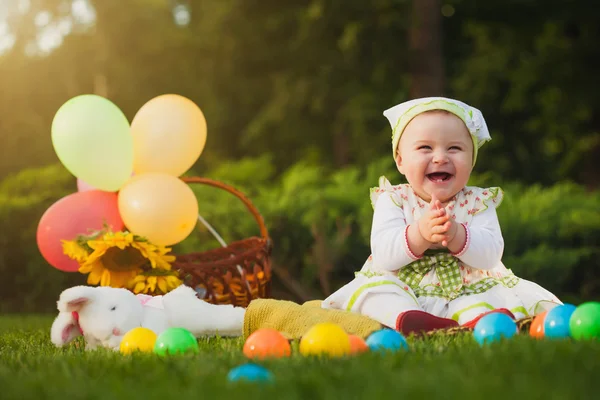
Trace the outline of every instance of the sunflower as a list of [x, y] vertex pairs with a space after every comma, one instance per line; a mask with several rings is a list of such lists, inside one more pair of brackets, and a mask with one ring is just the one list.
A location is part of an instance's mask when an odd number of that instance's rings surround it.
[[[143, 289], [145, 293], [155, 290], [157, 286], [166, 292], [177, 286], [178, 279], [171, 270], [171, 263], [175, 260], [174, 256], [166, 254], [172, 249], [162, 246], [158, 246], [151, 243], [144, 238], [127, 231], [113, 232], [107, 229], [88, 236], [79, 235], [74, 241], [63, 241], [63, 252], [80, 263], [79, 273], [88, 274], [87, 283], [93, 285], [107, 286], [131, 289], [130, 282], [138, 276], [144, 276], [144, 281], [151, 276], [139, 275], [148, 271], [155, 271], [152, 275], [165, 275], [161, 280], [153, 279], [145, 283]], [[166, 275], [173, 276], [167, 280]], [[146, 290], [146, 286], [153, 288]]]
[[86, 261], [89, 253], [86, 248], [81, 245], [75, 240], [62, 240], [63, 253], [72, 259], [76, 260], [78, 263], [82, 263]]
[[142, 293], [149, 294], [165, 294], [169, 292], [182, 284], [182, 281], [178, 278], [174, 272], [158, 269], [151, 269], [153, 270], [146, 271], [139, 274], [129, 281], [127, 287], [136, 294]]

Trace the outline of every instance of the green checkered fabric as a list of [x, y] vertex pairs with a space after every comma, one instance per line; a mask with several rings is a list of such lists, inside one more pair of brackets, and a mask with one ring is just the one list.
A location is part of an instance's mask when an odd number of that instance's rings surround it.
[[[453, 300], [460, 296], [484, 293], [493, 287], [499, 284], [509, 288], [513, 287], [519, 282], [519, 278], [512, 274], [499, 278], [488, 277], [469, 285], [463, 284], [458, 258], [457, 258], [446, 252], [428, 252], [425, 253], [424, 257], [402, 268], [398, 273], [398, 278], [411, 288], [417, 297], [427, 296], [430, 297], [441, 297], [449, 300]], [[435, 271], [439, 280], [439, 284], [420, 285], [423, 279], [429, 271]]]
[[419, 285], [426, 274], [434, 269], [440, 282], [440, 288], [444, 297], [452, 300], [458, 297], [461, 293], [463, 284], [458, 259], [448, 253], [433, 253], [435, 254], [425, 256], [401, 269], [398, 273], [398, 278], [411, 287], [417, 296], [419, 296], [418, 292], [422, 292], [424, 288], [420, 288]]

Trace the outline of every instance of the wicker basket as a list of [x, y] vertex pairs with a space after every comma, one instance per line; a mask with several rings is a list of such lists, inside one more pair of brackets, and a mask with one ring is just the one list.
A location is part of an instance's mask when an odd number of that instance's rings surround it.
[[218, 181], [197, 177], [181, 177], [185, 183], [203, 184], [219, 188], [230, 192], [241, 200], [256, 220], [260, 229], [260, 237], [253, 237], [230, 243], [224, 247], [207, 251], [178, 255], [173, 263], [173, 269], [179, 272], [184, 284], [195, 289], [199, 298], [214, 304], [229, 304], [246, 307], [252, 299], [270, 297], [271, 285], [271, 255], [272, 243], [270, 239], [262, 217], [256, 208], [244, 194], [233, 187]]

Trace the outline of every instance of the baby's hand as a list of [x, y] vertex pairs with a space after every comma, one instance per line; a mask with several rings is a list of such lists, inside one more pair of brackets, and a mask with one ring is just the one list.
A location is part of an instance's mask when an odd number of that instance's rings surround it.
[[443, 242], [447, 242], [446, 235], [452, 224], [450, 217], [446, 212], [440, 201], [436, 199], [433, 194], [430, 204], [430, 210], [424, 215], [420, 219], [418, 223], [420, 233], [424, 239], [431, 243], [441, 243], [446, 246]]

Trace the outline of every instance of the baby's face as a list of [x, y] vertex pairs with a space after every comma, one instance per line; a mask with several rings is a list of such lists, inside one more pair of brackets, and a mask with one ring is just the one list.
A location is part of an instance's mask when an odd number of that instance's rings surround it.
[[462, 120], [453, 114], [442, 111], [425, 112], [417, 116], [407, 125], [400, 139], [396, 161], [399, 171], [403, 174], [418, 196], [429, 202], [433, 195], [443, 203], [447, 202], [459, 192], [467, 183], [472, 169], [473, 153], [473, 143], [469, 133]]

